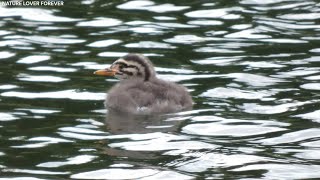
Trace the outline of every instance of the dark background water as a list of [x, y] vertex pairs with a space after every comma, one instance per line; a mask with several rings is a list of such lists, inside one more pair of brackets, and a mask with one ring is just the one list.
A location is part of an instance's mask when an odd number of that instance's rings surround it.
[[[195, 1], [152, 1], [146, 0], [126, 1], [122, 0], [112, 1], [85, 0], [81, 1], [66, 1], [63, 6], [0, 7], [0, 159], [0, 177], [4, 179], [197, 179], [303, 179], [320, 178], [320, 105], [319, 101], [320, 57], [320, 3], [312, 0], [287, 0]], [[93, 76], [92, 72], [105, 67], [128, 52], [142, 53], [150, 58], [155, 65], [159, 77], [185, 85], [190, 91], [195, 102], [193, 110], [169, 115], [144, 117], [118, 116], [106, 112], [103, 104], [106, 89], [115, 84], [116, 80]]]

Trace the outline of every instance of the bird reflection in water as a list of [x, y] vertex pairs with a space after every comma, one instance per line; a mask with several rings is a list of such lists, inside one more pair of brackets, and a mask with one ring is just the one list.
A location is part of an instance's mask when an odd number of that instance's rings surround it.
[[106, 115], [106, 119], [105, 121], [108, 132], [112, 133], [113, 134], [138, 134], [158, 132], [173, 132], [177, 130], [181, 121], [175, 120], [171, 120], [171, 116], [174, 116], [172, 115], [160, 115], [162, 114], [154, 115], [139, 115], [131, 114], [115, 111], [109, 111]]
[[[106, 115], [105, 122], [107, 131], [112, 134], [108, 141], [104, 141], [104, 143], [108, 143], [103, 145], [103, 152], [111, 156], [123, 157], [128, 158], [149, 160], [147, 159], [155, 159], [158, 155], [158, 151], [142, 150], [128, 150], [124, 147], [112, 147], [113, 145], [118, 143], [120, 139], [121, 143], [132, 143], [144, 141], [142, 140], [132, 140], [130, 136], [145, 134], [146, 138], [147, 137], [154, 133], [159, 133], [170, 134], [178, 131], [184, 119], [188, 119], [188, 117], [182, 116], [178, 116], [174, 114], [164, 115], [139, 115], [127, 114], [115, 111], [109, 111]], [[151, 138], [146, 140], [146, 146], [152, 146], [152, 144], [148, 145], [148, 141], [153, 139]], [[157, 140], [158, 136], [154, 138]]]

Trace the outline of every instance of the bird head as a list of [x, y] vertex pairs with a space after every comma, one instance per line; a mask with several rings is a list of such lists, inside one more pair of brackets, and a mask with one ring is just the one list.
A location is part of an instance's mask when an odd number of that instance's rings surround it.
[[146, 57], [140, 54], [128, 54], [112, 63], [112, 65], [108, 68], [100, 70], [94, 72], [94, 74], [98, 75], [107, 76], [113, 76], [120, 80], [129, 79], [141, 79], [145, 81], [149, 81], [151, 79], [155, 77], [155, 71], [153, 65], [150, 60]]

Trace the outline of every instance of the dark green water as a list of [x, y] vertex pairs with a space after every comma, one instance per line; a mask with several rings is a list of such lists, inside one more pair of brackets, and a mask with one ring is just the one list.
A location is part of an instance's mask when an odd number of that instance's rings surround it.
[[[93, 0], [69, 1], [62, 6], [0, 7], [0, 179], [191, 179], [305, 179], [320, 178], [320, 102], [319, 98], [320, 84], [320, 37], [320, 4], [314, 0], [286, 0], [198, 1], [152, 1], [146, 0], [126, 1], [122, 0], [106, 1]], [[193, 110], [169, 115], [144, 117], [118, 116], [106, 112], [103, 103], [107, 90], [116, 83], [115, 79], [106, 79], [92, 75], [95, 70], [107, 67], [115, 60], [129, 52], [142, 53], [150, 58], [155, 65], [159, 77], [185, 85], [191, 91], [195, 104]]]

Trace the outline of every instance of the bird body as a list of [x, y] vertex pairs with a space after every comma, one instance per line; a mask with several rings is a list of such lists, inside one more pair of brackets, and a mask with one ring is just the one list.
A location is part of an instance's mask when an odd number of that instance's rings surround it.
[[129, 54], [115, 61], [108, 69], [96, 71], [95, 74], [101, 75], [114, 76], [121, 80], [120, 82], [113, 86], [108, 93], [105, 104], [108, 110], [112, 110], [136, 114], [145, 114], [168, 113], [175, 112], [192, 108], [192, 99], [186, 88], [173, 82], [165, 81], [157, 78], [154, 68], [150, 60], [139, 54]]

